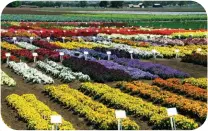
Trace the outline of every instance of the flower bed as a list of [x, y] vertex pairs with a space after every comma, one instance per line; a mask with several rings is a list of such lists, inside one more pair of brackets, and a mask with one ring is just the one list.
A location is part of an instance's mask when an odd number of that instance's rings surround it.
[[23, 49], [14, 44], [10, 44], [6, 42], [1, 42], [1, 48], [5, 49], [6, 50], [18, 50]]
[[[126, 110], [129, 114], [133, 114], [137, 116], [146, 118], [149, 122], [149, 123], [153, 124], [155, 128], [160, 129], [170, 129], [170, 122], [167, 115], [166, 109], [163, 107], [157, 106], [152, 104], [152, 103], [144, 101], [140, 98], [131, 96], [127, 94], [123, 93], [119, 90], [118, 89], [114, 89], [104, 84], [95, 83], [91, 83], [87, 82], [89, 83], [83, 83], [80, 88], [80, 91], [84, 92], [88, 94], [97, 99], [99, 98], [102, 102], [108, 105], [118, 108]], [[176, 127], [180, 129], [194, 129], [198, 127], [198, 124], [191, 119], [181, 115], [176, 115], [178, 116], [175, 116], [176, 123]]]
[[183, 114], [187, 115], [187, 113], [189, 113], [193, 116], [198, 119], [203, 123], [206, 118], [206, 112], [207, 108], [206, 107], [206, 103], [189, 99], [186, 98], [182, 96], [172, 93], [168, 91], [164, 91], [158, 87], [156, 86], [152, 86], [148, 84], [140, 82], [141, 81], [136, 81], [132, 82], [122, 82], [116, 85], [120, 88], [129, 91], [134, 94], [137, 95], [138, 95], [146, 99], [149, 99], [155, 103], [165, 105], [163, 106], [172, 107], [176, 107], [180, 110], [181, 110]]
[[195, 53], [191, 53], [193, 54], [188, 54], [182, 57], [181, 61], [184, 62], [192, 63], [200, 65], [207, 66], [207, 55], [205, 54]]
[[14, 80], [1, 70], [1, 85], [15, 86], [16, 84], [15, 80]]
[[174, 92], [181, 94], [185, 96], [187, 96], [191, 97], [195, 99], [198, 99], [203, 101], [207, 101], [207, 90], [203, 89], [199, 87], [193, 86], [189, 84], [184, 84], [182, 85], [180, 80], [175, 78], [173, 78], [165, 80], [158, 78], [153, 81], [153, 85], [156, 85], [164, 89]]
[[12, 69], [17, 75], [20, 75], [24, 77], [22, 78], [24, 78], [26, 82], [37, 83], [49, 84], [54, 83], [54, 80], [50, 77], [44, 74], [43, 74], [39, 71], [34, 68], [29, 67], [27, 64], [22, 62], [18, 63], [13, 62], [9, 62], [8, 67]]
[[183, 83], [190, 83], [192, 85], [197, 86], [202, 88], [207, 89], [207, 78], [196, 78], [190, 77], [192, 78], [187, 78], [183, 80]]
[[45, 71], [45, 72], [50, 74], [57, 78], [61, 79], [64, 82], [71, 82], [77, 79], [77, 80], [84, 81], [90, 81], [90, 77], [87, 75], [85, 75], [80, 72], [72, 72], [70, 68], [66, 67], [63, 66], [56, 63], [52, 61], [47, 61], [47, 63], [41, 61], [37, 61], [37, 67]]
[[26, 42], [17, 42], [16, 44], [22, 48], [30, 50], [35, 50], [40, 48]]
[[[117, 129], [117, 122], [115, 116], [115, 110], [113, 109], [108, 108], [102, 104], [98, 102], [92, 100], [90, 97], [86, 96], [82, 93], [74, 89], [68, 87], [68, 85], [60, 85], [58, 86], [45, 86], [44, 89], [47, 92], [51, 95], [51, 97], [56, 99], [62, 103], [66, 106], [73, 109], [73, 111], [86, 118], [89, 122], [95, 126], [98, 126], [98, 128], [103, 130], [107, 130], [111, 129], [112, 130]], [[138, 130], [139, 128], [139, 126], [133, 121], [128, 118], [127, 118], [123, 120], [122, 128], [125, 130]]]
[[[12, 94], [8, 96], [7, 95], [6, 100], [10, 106], [16, 110], [18, 114], [18, 117], [22, 118], [27, 124], [27, 128], [30, 130], [48, 130], [52, 129], [52, 125], [50, 122], [50, 116], [53, 115], [58, 115], [57, 113], [53, 111], [46, 105], [40, 101], [32, 94], [24, 94], [21, 96], [20, 96], [16, 94]], [[59, 124], [59, 130], [74, 130], [74, 128], [72, 124], [70, 122], [66, 121], [62, 118], [62, 124]]]
[[174, 38], [178, 38], [180, 35], [180, 38], [186, 38], [190, 37], [197, 38], [206, 38], [208, 34], [207, 32], [196, 31], [194, 32], [183, 32], [173, 33], [172, 36]]
[[129, 66], [129, 67], [141, 69], [141, 70], [149, 72], [153, 74], [157, 75], [162, 78], [173, 78], [171, 77], [181, 78], [188, 77], [189, 75], [189, 74], [182, 72], [178, 70], [174, 69], [170, 67], [159, 64], [155, 64], [150, 62], [142, 62], [139, 60], [134, 59], [118, 58], [119, 59], [114, 59], [113, 61], [118, 63], [122, 65]]
[[49, 42], [42, 40], [35, 40], [34, 42], [33, 40], [33, 45], [43, 48], [49, 49], [52, 50], [59, 49], [60, 47], [49, 43]]
[[65, 66], [70, 68], [74, 71], [80, 71], [85, 74], [87, 74], [94, 80], [100, 82], [111, 81], [126, 80], [130, 80], [131, 76], [127, 73], [122, 70], [120, 70], [110, 69], [99, 63], [95, 61], [86, 60], [88, 61], [86, 61], [83, 59], [78, 58], [74, 57], [70, 57], [70, 59], [64, 60], [62, 64]]
[[[7, 58], [5, 54], [7, 53], [5, 50], [1, 49], [1, 63], [5, 63], [7, 60]], [[11, 54], [10, 58], [8, 59], [11, 61], [19, 62], [19, 58], [18, 58], [15, 56]]]

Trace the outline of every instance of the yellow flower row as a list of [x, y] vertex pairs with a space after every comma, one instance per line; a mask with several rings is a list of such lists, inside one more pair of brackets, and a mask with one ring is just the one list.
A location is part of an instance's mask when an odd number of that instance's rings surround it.
[[102, 47], [104, 46], [94, 43], [90, 42], [86, 43], [88, 42], [81, 42], [83, 43], [79, 42], [68, 42], [64, 43], [60, 42], [51, 42], [51, 44], [64, 48], [69, 49], [74, 49], [83, 48], [87, 48], [91, 49], [95, 47]]
[[[50, 116], [53, 115], [57, 115], [57, 113], [53, 111], [51, 111], [49, 107], [40, 101], [36, 99], [35, 95], [31, 94], [25, 94], [21, 96], [20, 96], [16, 94], [12, 94], [8, 96], [7, 95], [6, 99], [9, 105], [16, 109], [16, 110], [20, 117], [24, 119], [27, 123], [28, 125], [28, 129], [37, 130], [49, 130], [52, 128], [52, 124], [50, 122]], [[74, 129], [71, 123], [67, 121], [63, 120], [62, 119], [62, 124], [59, 125], [59, 129], [64, 130], [74, 130]]]
[[[43, 89], [50, 94], [51, 94], [52, 97], [57, 99], [66, 106], [72, 108], [78, 113], [86, 118], [90, 123], [94, 123], [94, 124], [99, 126], [99, 129], [103, 129], [104, 130], [109, 129], [114, 130], [112, 129], [116, 129], [117, 121], [115, 117], [115, 110], [107, 107], [104, 105], [91, 99], [91, 98], [87, 96], [75, 89], [69, 88], [68, 85], [50, 86], [51, 85], [43, 87], [45, 88]], [[123, 122], [122, 126], [124, 130], [138, 130], [139, 128], [139, 126], [133, 121], [128, 118], [127, 118], [123, 120]]]
[[207, 52], [207, 45], [189, 45], [185, 46], [178, 46], [168, 47], [152, 46], [147, 48], [145, 47], [136, 48], [139, 49], [149, 51], [150, 51], [154, 49], [165, 57], [168, 58], [170, 58], [176, 55], [176, 51], [177, 49], [179, 50], [178, 55], [178, 56], [182, 56], [190, 54], [194, 51], [197, 52], [197, 49], [201, 48], [199, 49], [201, 49], [200, 53], [202, 54], [206, 54]]
[[205, 38], [206, 38], [206, 37], [208, 34], [208, 32], [202, 32], [199, 31], [195, 32], [185, 32], [173, 33], [172, 36], [174, 38], [180, 38], [178, 37], [183, 38], [192, 37], [196, 37], [199, 38], [197, 37], [203, 38], [201, 37]]
[[14, 44], [11, 44], [7, 42], [1, 42], [1, 47], [8, 50], [14, 50], [23, 49]]
[[206, 78], [196, 78], [190, 77], [192, 78], [187, 78], [182, 81], [185, 83], [189, 83], [196, 86], [206, 89], [207, 89], [207, 81], [208, 79]]

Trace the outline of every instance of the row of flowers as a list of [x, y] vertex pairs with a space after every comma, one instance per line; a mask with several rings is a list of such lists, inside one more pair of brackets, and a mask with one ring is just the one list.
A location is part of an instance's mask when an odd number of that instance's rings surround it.
[[205, 54], [194, 52], [192, 54], [188, 54], [182, 57], [181, 61], [184, 62], [192, 63], [205, 66], [206, 68], [207, 64], [207, 55]]
[[73, 57], [73, 56], [69, 59], [65, 60], [61, 63], [65, 66], [70, 68], [74, 71], [80, 71], [85, 74], [89, 75], [93, 80], [100, 82], [112, 81], [125, 80], [130, 80], [131, 77], [128, 73], [121, 70], [110, 69], [99, 63], [95, 61], [80, 59], [82, 58]]
[[163, 88], [164, 89], [178, 93], [183, 95], [186, 96], [193, 97], [191, 98], [198, 99], [203, 101], [207, 101], [207, 90], [205, 89], [203, 89], [199, 87], [190, 85], [191, 84], [181, 84], [181, 81], [180, 80], [175, 78], [171, 78], [166, 80], [160, 79], [162, 78], [158, 78], [153, 81], [153, 85], [156, 85]]
[[1, 85], [15, 86], [16, 85], [16, 81], [12, 78], [6, 74], [6, 73], [1, 70]]
[[[110, 108], [108, 108], [104, 105], [91, 99], [90, 97], [86, 96], [82, 93], [75, 89], [69, 88], [68, 85], [60, 85], [56, 86], [45, 86], [44, 89], [50, 96], [56, 99], [62, 103], [67, 107], [71, 108], [75, 112], [82, 116], [83, 116], [92, 124], [100, 129], [105, 130], [110, 129], [112, 130], [117, 128], [117, 123], [115, 115], [115, 110]], [[122, 125], [123, 129], [126, 130], [138, 130], [139, 128], [139, 126], [133, 121], [128, 118], [127, 118], [123, 120]]]
[[[85, 92], [85, 93], [90, 95], [90, 94], [97, 99], [99, 98], [103, 103], [112, 106], [116, 108], [121, 108], [125, 110], [130, 114], [133, 114], [140, 117], [146, 118], [149, 122], [150, 124], [154, 125], [155, 128], [160, 129], [170, 129], [170, 122], [168, 118], [166, 110], [164, 107], [153, 105], [152, 103], [145, 101], [138, 97], [134, 97], [124, 93], [117, 89], [114, 89], [104, 84], [96, 83], [91, 83], [87, 82], [89, 83], [83, 83], [80, 88], [80, 91]], [[198, 127], [198, 125], [194, 120], [181, 115], [177, 115], [176, 117], [175, 115], [176, 124], [177, 128], [182, 129], [194, 129]]]
[[208, 32], [204, 31], [206, 32], [197, 31], [195, 32], [183, 32], [173, 33], [171, 36], [174, 38], [180, 38], [178, 37], [182, 38], [186, 38], [190, 37], [197, 38], [206, 38], [208, 34]]
[[141, 81], [136, 81], [132, 82], [122, 82], [117, 84], [117, 87], [129, 91], [134, 94], [139, 95], [144, 98], [147, 99], [149, 99], [155, 103], [165, 105], [163, 106], [171, 107], [175, 107], [175, 106], [185, 114], [190, 113], [190, 115], [194, 116], [202, 122], [206, 119], [206, 112], [207, 108], [206, 107], [206, 103], [189, 99], [186, 98], [182, 96], [172, 93], [168, 91], [164, 91], [158, 87], [156, 86], [152, 86], [148, 84], [140, 82]]
[[46, 75], [34, 68], [30, 67], [25, 63], [21, 62], [20, 63], [16, 63], [12, 61], [8, 63], [8, 67], [12, 69], [16, 74], [22, 76], [26, 82], [37, 83], [49, 84], [54, 83], [54, 80], [50, 77]]
[[[42, 102], [38, 100], [37, 99], [35, 95], [31, 94], [24, 94], [21, 96], [20, 96], [16, 94], [12, 94], [6, 97], [6, 99], [9, 105], [17, 111], [19, 117], [23, 119], [27, 124], [27, 128], [31, 130], [51, 130], [53, 125], [50, 122], [50, 116], [53, 115], [58, 115], [57, 113], [53, 111], [46, 105]], [[59, 125], [59, 130], [74, 130], [74, 128], [72, 124], [70, 122], [66, 121], [62, 118], [62, 124]]]
[[150, 43], [144, 42], [139, 42], [126, 39], [112, 39], [112, 42], [118, 43], [125, 44], [133, 46], [144, 47], [149, 47], [150, 45]]
[[23, 49], [14, 44], [11, 44], [7, 42], [1, 42], [1, 48], [8, 50], [18, 50]]
[[33, 45], [26, 42], [16, 42], [15, 44], [22, 48], [30, 50], [35, 50], [40, 48], [38, 47]]
[[207, 89], [207, 78], [196, 78], [190, 77], [192, 78], [187, 78], [183, 80], [183, 83], [188, 83], [192, 85], [200, 87], [204, 89]]
[[[6, 54], [8, 52], [2, 49], [1, 50], [1, 63], [5, 63], [7, 60]], [[9, 58], [10, 62], [11, 61], [19, 62], [19, 58], [18, 58], [15, 56], [11, 54], [11, 56]]]
[[135, 59], [119, 58], [115, 59], [113, 61], [118, 63], [122, 65], [128, 66], [129, 67], [141, 69], [141, 70], [149, 72], [153, 74], [157, 75], [162, 78], [174, 78], [172, 77], [180, 78], [189, 77], [190, 75], [186, 73], [180, 71], [164, 65], [151, 63], [152, 62], [143, 62], [139, 60]]
[[77, 79], [77, 80], [82, 81], [90, 81], [90, 77], [89, 76], [84, 74], [80, 72], [72, 72], [72, 70], [70, 68], [66, 67], [63, 66], [58, 64], [55, 62], [51, 61], [47, 61], [46, 63], [41, 61], [37, 61], [37, 67], [43, 70], [47, 73], [53, 75], [55, 77], [60, 79], [64, 82], [71, 82]]

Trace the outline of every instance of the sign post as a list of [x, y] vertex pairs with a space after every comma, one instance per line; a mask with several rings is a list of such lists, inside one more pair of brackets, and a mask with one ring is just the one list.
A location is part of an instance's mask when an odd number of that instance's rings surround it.
[[[52, 130], [58, 130], [58, 124], [61, 124], [62, 122], [62, 117], [59, 115], [51, 115], [51, 123], [54, 124], [52, 128]], [[55, 127], [54, 128], [54, 126], [55, 126]]]
[[152, 50], [154, 59], [156, 59], [156, 52], [158, 52], [154, 49]]
[[34, 37], [30, 37], [30, 42], [32, 45], [33, 38]]
[[126, 118], [126, 114], [125, 110], [115, 110], [115, 114], [116, 118], [118, 121], [118, 130], [122, 130], [122, 119]]
[[59, 52], [60, 58], [60, 62], [64, 61], [63, 60], [64, 52]]
[[9, 63], [9, 59], [11, 55], [10, 53], [5, 53], [5, 55], [7, 58], [7, 63], [6, 61], [7, 65]]
[[13, 37], [13, 39], [14, 45], [16, 42], [17, 38], [15, 37]]
[[130, 58], [133, 59], [133, 51], [129, 51], [130, 55]]
[[32, 54], [34, 58], [32, 59], [34, 59], [34, 63], [36, 63], [36, 59], [38, 55], [36, 52], [33, 52]]
[[172, 130], [176, 130], [176, 126], [174, 116], [178, 114], [178, 113], [176, 108], [167, 108], [167, 112], [169, 117], [170, 117], [170, 121]]
[[84, 51], [84, 56], [86, 61], [87, 59], [87, 55], [89, 54], [88, 51]]
[[50, 37], [47, 37], [47, 41], [50, 42]]
[[180, 50], [178, 49], [175, 50], [176, 56], [176, 60], [178, 58], [178, 54]]
[[63, 43], [65, 43], [65, 37], [62, 37]]
[[108, 56], [108, 60], [110, 60], [111, 51], [108, 51], [106, 52]]

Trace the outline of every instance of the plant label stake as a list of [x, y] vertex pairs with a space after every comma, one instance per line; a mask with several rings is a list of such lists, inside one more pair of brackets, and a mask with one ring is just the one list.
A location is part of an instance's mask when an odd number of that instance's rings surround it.
[[[51, 121], [50, 121], [53, 125], [54, 123], [55, 129], [56, 130], [58, 130], [58, 124], [61, 124], [62, 123], [62, 119], [60, 115], [51, 115]], [[52, 129], [53, 131], [53, 126]]]
[[36, 57], [39, 55], [35, 52], [32, 53], [32, 54], [34, 58], [34, 63], [36, 63]]
[[95, 42], [96, 38], [95, 36], [91, 37], [93, 38], [93, 42]]
[[86, 51], [84, 51], [84, 56], [86, 61], [87, 59], [87, 55], [90, 54]]
[[7, 63], [6, 61], [7, 65], [9, 63], [9, 59], [11, 55], [10, 53], [5, 53], [5, 55], [7, 58]]
[[176, 60], [178, 57], [179, 49], [176, 49], [175, 51], [176, 55]]
[[129, 51], [130, 55], [130, 58], [133, 59], [133, 51]]
[[13, 39], [14, 45], [16, 42], [17, 38], [15, 37], [13, 37]]
[[167, 108], [167, 112], [169, 117], [170, 117], [170, 121], [172, 130], [176, 130], [176, 128], [174, 116], [178, 114], [177, 109], [175, 108]]
[[63, 43], [65, 43], [65, 37], [62, 37]]
[[30, 37], [30, 42], [32, 45], [33, 38], [34, 37]]
[[60, 62], [64, 61], [63, 60], [64, 52], [59, 52], [60, 58]]
[[158, 52], [154, 49], [152, 50], [154, 59], [156, 59], [156, 52]]
[[110, 60], [111, 51], [108, 51], [106, 52], [108, 56], [108, 60]]
[[115, 110], [115, 114], [116, 118], [118, 121], [118, 130], [122, 130], [122, 119], [125, 119], [126, 118], [126, 114], [125, 110]]
[[47, 41], [50, 42], [50, 37], [47, 37]]

